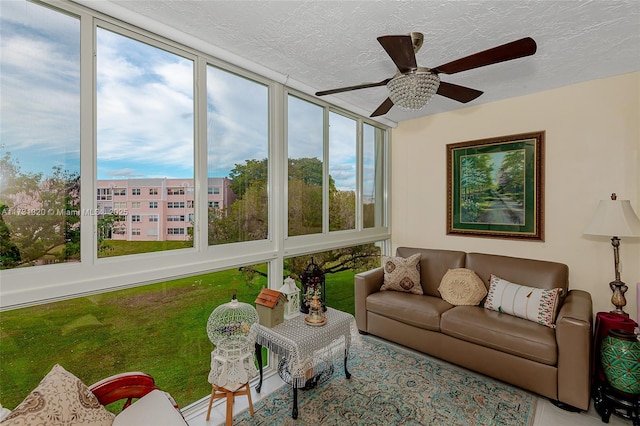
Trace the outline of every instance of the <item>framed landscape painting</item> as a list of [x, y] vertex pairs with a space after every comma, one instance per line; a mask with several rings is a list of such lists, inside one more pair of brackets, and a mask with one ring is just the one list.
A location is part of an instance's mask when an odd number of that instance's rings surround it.
[[447, 144], [447, 234], [501, 238], [538, 240], [544, 242], [544, 131], [534, 132], [451, 144]]

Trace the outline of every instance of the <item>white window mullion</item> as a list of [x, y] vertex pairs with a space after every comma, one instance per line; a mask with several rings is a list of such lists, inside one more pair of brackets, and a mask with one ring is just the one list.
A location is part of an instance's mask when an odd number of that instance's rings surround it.
[[95, 262], [97, 258], [97, 215], [92, 214], [86, 215], [81, 213], [88, 211], [95, 212], [97, 207], [96, 156], [96, 106], [95, 102], [96, 82], [96, 58], [95, 19], [87, 14], [81, 14], [80, 21], [80, 103], [81, 107], [80, 112], [80, 175], [81, 179], [80, 196], [81, 215], [80, 220], [80, 251], [81, 263], [84, 269], [90, 268]]
[[329, 230], [329, 152], [329, 143], [330, 111], [328, 107], [324, 107], [323, 126], [323, 156], [322, 160], [323, 178], [323, 186], [322, 191], [323, 197], [323, 203], [322, 207], [323, 211], [323, 218], [322, 222], [323, 234], [328, 234]]
[[207, 62], [203, 57], [198, 57], [195, 62], [194, 71], [195, 92], [194, 105], [195, 118], [194, 123], [195, 139], [194, 155], [195, 153], [195, 200], [194, 247], [197, 250], [203, 252], [207, 250], [208, 242], [208, 188], [207, 151], [207, 99], [206, 95], [207, 85]]

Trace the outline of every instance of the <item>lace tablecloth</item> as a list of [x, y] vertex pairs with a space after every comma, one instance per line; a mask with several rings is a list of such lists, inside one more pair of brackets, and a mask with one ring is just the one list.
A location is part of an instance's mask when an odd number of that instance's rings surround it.
[[288, 369], [291, 375], [293, 388], [303, 388], [307, 379], [314, 375], [314, 367], [331, 358], [339, 352], [347, 356], [351, 344], [361, 342], [354, 317], [350, 314], [328, 307], [325, 313], [328, 322], [322, 326], [312, 326], [305, 323], [303, 313], [297, 317], [286, 321], [272, 328], [259, 325], [256, 342], [288, 360]]

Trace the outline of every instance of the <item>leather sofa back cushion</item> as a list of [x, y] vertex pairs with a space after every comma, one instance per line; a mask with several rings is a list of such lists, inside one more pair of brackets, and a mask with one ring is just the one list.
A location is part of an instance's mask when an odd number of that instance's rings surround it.
[[424, 294], [440, 298], [441, 296], [438, 288], [443, 277], [449, 269], [461, 268], [465, 267], [465, 261], [466, 253], [461, 251], [456, 251], [403, 247], [398, 247], [396, 251], [397, 255], [403, 257], [408, 257], [417, 253], [421, 253], [420, 268], [421, 282]]
[[550, 290], [555, 288], [559, 288], [563, 289], [562, 295], [567, 295], [568, 285], [568, 266], [561, 263], [503, 256], [477, 253], [468, 253], [466, 257], [466, 268], [474, 270], [484, 283], [488, 290], [490, 286], [490, 278], [492, 274], [509, 281], [531, 287], [540, 288]]

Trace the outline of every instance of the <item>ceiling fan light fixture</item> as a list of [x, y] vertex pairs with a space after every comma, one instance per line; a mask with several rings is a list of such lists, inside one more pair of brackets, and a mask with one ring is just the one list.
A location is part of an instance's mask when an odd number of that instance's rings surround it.
[[425, 107], [438, 89], [440, 84], [440, 80], [439, 76], [427, 69], [419, 69], [411, 72], [397, 75], [391, 80], [387, 84], [390, 99], [392, 100], [393, 104], [405, 110], [412, 111], [416, 111]]

